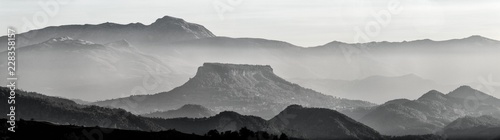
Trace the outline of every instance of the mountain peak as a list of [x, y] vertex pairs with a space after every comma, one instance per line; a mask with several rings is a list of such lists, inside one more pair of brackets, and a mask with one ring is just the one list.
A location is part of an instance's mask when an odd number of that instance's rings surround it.
[[348, 45], [348, 44], [343, 42], [337, 41], [332, 41], [328, 43], [323, 46], [335, 46], [344, 45]]
[[153, 23], [151, 24], [167, 23], [186, 23], [186, 21], [180, 18], [178, 18], [170, 16], [165, 16], [161, 18], [159, 18]]
[[198, 24], [187, 22], [183, 19], [169, 16], [165, 16], [163, 17], [158, 19], [147, 27], [154, 32], [161, 33], [163, 36], [165, 32], [170, 32], [177, 35], [186, 34], [196, 39], [203, 38], [211, 37], [215, 37], [215, 35], [203, 26]]
[[[466, 85], [463, 85], [449, 93], [445, 96], [450, 97], [463, 99], [472, 98], [476, 98], [481, 100], [492, 99], [496, 101], [494, 102], [500, 101], [496, 98], [483, 92]], [[500, 106], [500, 103], [496, 103], [499, 104]]]
[[446, 99], [445, 96], [446, 95], [436, 90], [430, 90], [430, 91], [421, 96], [418, 100], [429, 99], [439, 99], [441, 100]]
[[478, 35], [474, 35], [470, 36], [464, 39], [468, 39], [481, 40], [491, 40], [491, 39]]
[[476, 90], [471, 87], [467, 85], [463, 85], [459, 87], [455, 90]]
[[453, 40], [463, 42], [468, 42], [483, 43], [489, 42], [492, 43], [498, 43], [498, 41], [496, 40], [491, 39], [483, 36], [477, 35], [473, 35], [465, 38], [459, 39], [450, 39]]
[[471, 87], [467, 85], [463, 85], [461, 86], [447, 94], [447, 96], [455, 97], [460, 98], [465, 98], [469, 96], [474, 96], [474, 93], [479, 92], [481, 92], [475, 89], [474, 89]]

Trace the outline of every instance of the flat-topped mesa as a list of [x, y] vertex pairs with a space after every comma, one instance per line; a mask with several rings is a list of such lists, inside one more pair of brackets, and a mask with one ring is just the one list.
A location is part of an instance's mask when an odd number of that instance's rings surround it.
[[195, 76], [189, 81], [193, 83], [197, 83], [197, 85], [212, 86], [218, 85], [222, 86], [226, 86], [230, 85], [246, 87], [253, 86], [258, 83], [263, 82], [284, 82], [283, 78], [280, 78], [273, 73], [273, 69], [268, 65], [259, 65], [237, 64], [211, 63], [204, 63], [203, 66], [199, 67], [197, 72]]
[[257, 65], [241, 64], [237, 64], [219, 63], [204, 63], [203, 66], [199, 67], [198, 69], [199, 73], [200, 71], [209, 70], [214, 70], [220, 72], [224, 72], [233, 70], [238, 71], [256, 71], [273, 72], [273, 70], [270, 65]]

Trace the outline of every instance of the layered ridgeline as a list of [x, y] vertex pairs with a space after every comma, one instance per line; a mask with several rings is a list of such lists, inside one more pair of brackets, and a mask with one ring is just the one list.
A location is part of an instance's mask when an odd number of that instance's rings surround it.
[[361, 122], [373, 128], [383, 134], [388, 135], [430, 134], [437, 132], [453, 121], [460, 117], [469, 116], [491, 115], [492, 116], [500, 117], [500, 99], [498, 99], [485, 93], [467, 86], [462, 86], [447, 94], [444, 94], [438, 91], [434, 90], [428, 92], [416, 100], [399, 99], [386, 102], [386, 103], [367, 111], [369, 112], [360, 119]]
[[144, 114], [140, 116], [150, 117], [165, 118], [167, 119], [170, 118], [179, 118], [183, 117], [192, 118], [201, 118], [213, 116], [216, 114], [215, 112], [205, 107], [200, 105], [191, 104], [187, 104], [175, 110], [161, 111], [160, 111]]
[[[462, 85], [477, 81], [477, 77], [484, 77], [484, 73], [491, 73], [493, 79], [499, 79], [500, 73], [500, 42], [480, 36], [472, 36], [464, 38], [439, 41], [423, 40], [396, 42], [373, 42], [352, 44], [335, 41], [326, 44], [313, 47], [301, 47], [282, 41], [254, 38], [244, 38], [216, 37], [201, 25], [187, 22], [183, 19], [166, 16], [149, 25], [134, 23], [124, 25], [111, 23], [106, 23], [95, 25], [71, 25], [55, 26], [18, 34], [17, 48], [39, 44], [52, 38], [66, 36], [76, 39], [86, 40], [98, 44], [103, 44], [120, 40], [124, 40], [139, 50], [147, 52], [148, 56], [157, 55], [158, 59], [168, 66], [171, 73], [161, 75], [167, 77], [169, 85], [161, 85], [162, 89], [146, 90], [150, 93], [170, 90], [184, 83], [196, 72], [196, 68], [203, 62], [219, 62], [243, 64], [251, 64], [272, 65], [278, 75], [286, 79], [299, 78], [307, 81], [291, 81], [297, 83], [310, 83], [314, 85], [303, 85], [326, 94], [346, 98], [364, 100], [377, 103], [388, 101], [387, 97], [415, 99], [419, 92], [435, 89], [447, 91], [451, 89], [440, 85], [460, 81]], [[32, 84], [25, 86], [26, 90], [40, 91], [52, 95], [62, 95], [67, 91], [82, 91], [81, 94], [98, 93], [106, 93], [113, 96], [96, 96], [92, 99], [71, 95], [64, 97], [84, 99], [92, 101], [127, 96], [136, 85], [142, 86], [142, 82], [134, 85], [122, 86], [117, 86], [98, 84], [81, 83], [77, 80], [67, 80], [65, 84], [80, 85], [79, 88], [68, 89], [40, 84]], [[421, 81], [398, 82], [398, 87], [407, 87], [417, 90], [409, 92], [399, 89], [385, 90], [389, 88], [365, 88], [374, 96], [366, 96], [366, 91], [356, 87], [363, 86], [370, 83], [359, 83], [373, 76], [381, 76], [394, 77], [409, 74], [419, 75]], [[24, 79], [31, 82], [52, 81], [52, 77], [25, 76]], [[43, 56], [33, 59], [46, 61], [59, 59], [59, 55]], [[6, 42], [6, 37], [2, 36], [0, 40], [0, 48], [5, 48]], [[113, 78], [94, 76], [95, 81], [106, 81]], [[347, 86], [334, 82], [322, 82], [344, 80], [348, 82]], [[92, 66], [80, 70], [90, 71], [95, 70]], [[123, 95], [109, 92], [123, 90]], [[376, 82], [367, 87], [380, 87]], [[123, 69], [129, 69], [140, 68], [131, 66]], [[31, 56], [30, 54], [22, 55], [18, 56]], [[416, 84], [424, 82], [431, 84]], [[154, 63], [148, 67], [155, 67]], [[89, 78], [93, 76], [80, 76]], [[433, 68], [431, 73], [428, 68]], [[353, 79], [364, 79], [359, 81]]]
[[444, 135], [448, 138], [453, 139], [500, 139], [500, 119], [486, 115], [475, 117], [467, 116], [456, 120], [447, 125], [441, 132]]
[[266, 65], [244, 65], [234, 64], [206, 63], [199, 67], [196, 75], [183, 85], [168, 92], [164, 92], [152, 95], [142, 95], [96, 102], [95, 105], [123, 108], [132, 112], [141, 114], [159, 110], [170, 110], [178, 108], [186, 104], [199, 104], [217, 112], [228, 110], [244, 114], [259, 116], [265, 118], [270, 118], [277, 114], [287, 106], [293, 104], [298, 104], [311, 107], [321, 107], [335, 109], [339, 109], [361, 107], [373, 106], [374, 104], [368, 102], [355, 100], [341, 99], [326, 95], [320, 93], [289, 82], [275, 75], [272, 68]]
[[[51, 95], [85, 100], [91, 101], [103, 98], [111, 98], [122, 97], [134, 94], [148, 94], [146, 93], [131, 93], [132, 89], [139, 86], [141, 87], [148, 86], [148, 92], [153, 93], [168, 90], [174, 85], [182, 83], [172, 83], [176, 77], [171, 77], [175, 72], [161, 60], [156, 57], [143, 53], [135, 47], [130, 45], [127, 40], [112, 41], [106, 44], [98, 44], [88, 41], [66, 37], [59, 37], [49, 39], [41, 43], [36, 44], [19, 48], [16, 51], [16, 60], [17, 74], [22, 76], [18, 82], [22, 84], [23, 89], [33, 91], [37, 91]], [[6, 69], [7, 65], [7, 59], [0, 59], [0, 68]], [[7, 52], [1, 52], [0, 57], [6, 58]], [[0, 75], [8, 76], [7, 71], [0, 71]], [[145, 80], [147, 84], [143, 84]]]
[[[62, 133], [76, 129], [80, 131], [89, 129], [77, 126], [123, 129], [127, 130], [158, 131], [173, 129], [185, 133], [203, 135], [209, 133], [210, 130], [217, 130], [218, 132], [233, 131], [237, 131], [243, 128], [253, 131], [262, 131], [278, 135], [282, 133], [295, 137], [310, 139], [336, 139], [340, 138], [353, 139], [377, 139], [382, 138], [380, 134], [372, 129], [334, 110], [317, 108], [308, 108], [297, 105], [291, 105], [281, 112], [271, 120], [265, 120], [259, 117], [247, 115], [241, 115], [235, 112], [229, 111], [224, 111], [214, 116], [202, 118], [176, 118], [168, 119], [143, 117], [132, 114], [121, 109], [113, 109], [88, 105], [80, 105], [70, 100], [62, 98], [48, 96], [32, 92], [28, 92], [17, 90], [16, 103], [16, 118], [20, 119], [36, 121], [44, 121], [62, 125], [74, 125], [72, 126], [66, 126], [67, 130], [59, 131]], [[52, 129], [41, 129], [46, 127], [42, 125], [36, 125], [35, 128], [40, 128], [36, 133], [46, 134], [54, 134], [55, 129], [60, 130], [55, 126], [46, 126]], [[0, 99], [5, 101], [9, 97], [8, 92], [8, 88], [2, 87], [0, 90]], [[100, 129], [104, 135], [112, 137], [112, 132], [107, 129]], [[66, 136], [82, 136], [81, 131], [74, 134], [69, 134]], [[8, 107], [1, 107], [0, 112], [8, 112]], [[145, 132], [126, 131], [124, 132], [137, 133], [145, 136]], [[150, 132], [151, 135], [158, 135], [166, 132]], [[21, 130], [32, 131], [34, 128], [26, 128]], [[0, 106], [7, 106], [6, 101]], [[94, 135], [95, 131], [88, 131]]]
[[[183, 19], [167, 16], [158, 19], [150, 25], [145, 25], [141, 23], [119, 24], [109, 22], [95, 25], [88, 24], [80, 25], [73, 25], [53, 26], [35, 30], [32, 30], [25, 33], [16, 34], [17, 47], [21, 47], [40, 43], [51, 38], [63, 36], [86, 40], [101, 44], [116, 40], [127, 40], [135, 46], [141, 46], [145, 47], [150, 46], [162, 45], [173, 42], [210, 37], [214, 37], [215, 35], [203, 26], [198, 24], [187, 22]], [[0, 39], [0, 48], [4, 51], [6, 47], [7, 36], [2, 36]]]

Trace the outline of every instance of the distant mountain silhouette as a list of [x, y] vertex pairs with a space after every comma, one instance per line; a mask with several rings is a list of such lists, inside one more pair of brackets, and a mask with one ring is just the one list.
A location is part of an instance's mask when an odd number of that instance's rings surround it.
[[408, 75], [395, 76], [391, 77], [387, 76], [371, 76], [357, 80], [343, 80], [321, 79], [290, 79], [291, 81], [303, 86], [314, 89], [326, 94], [351, 99], [355, 99], [364, 100], [380, 104], [395, 98], [404, 98], [415, 99], [419, 97], [417, 95], [432, 89], [445, 90], [450, 90], [456, 86], [442, 85], [431, 80], [425, 79], [413, 74], [406, 74]]
[[450, 139], [500, 139], [500, 119], [486, 115], [482, 116], [476, 117], [465, 116], [467, 117], [460, 118], [448, 124], [442, 131], [445, 136]]
[[[232, 64], [210, 63], [204, 63], [203, 66], [199, 67], [196, 75], [183, 85], [170, 91], [151, 95], [144, 95], [138, 96], [143, 100], [139, 102], [135, 102], [130, 97], [96, 102], [95, 104], [102, 106], [109, 106], [123, 108], [135, 113], [145, 113], [150, 112], [154, 109], [169, 110], [177, 108], [185, 104], [199, 104], [217, 112], [228, 110], [235, 111], [239, 113], [259, 116], [265, 118], [271, 118], [287, 106], [293, 104], [300, 104], [305, 106], [318, 107], [337, 109], [372, 106], [375, 105], [368, 102], [335, 98], [331, 96], [325, 95], [289, 82], [279, 77], [273, 73], [273, 69], [269, 66], [261, 65], [244, 65]], [[137, 106], [130, 108], [127, 102], [133, 101]]]
[[154, 112], [142, 115], [140, 116], [150, 117], [167, 118], [165, 119], [172, 118], [180, 118], [184, 117], [191, 118], [200, 118], [209, 117], [215, 115], [216, 113], [207, 108], [200, 105], [191, 104], [187, 104], [175, 110], [161, 111]]
[[[135, 87], [144, 85], [143, 80], [148, 80], [148, 85], [158, 84], [157, 88], [150, 88], [149, 93], [154, 93], [171, 89], [173, 86], [182, 83], [171, 83], [176, 81], [177, 77], [171, 77], [170, 73], [176, 73], [167, 65], [157, 57], [145, 54], [124, 40], [107, 43], [107, 45], [97, 44], [89, 41], [71, 38], [72, 37], [55, 37], [38, 44], [17, 48], [15, 53], [19, 56], [16, 60], [18, 69], [17, 73], [24, 76], [18, 81], [23, 83], [23, 88], [27, 90], [36, 91], [69, 98], [75, 98], [89, 101], [93, 101], [104, 98], [113, 98], [139, 93], [131, 93]], [[0, 60], [0, 68], [7, 68], [7, 58]], [[7, 71], [0, 71], [0, 75], [7, 75]], [[6, 57], [7, 53], [3, 51], [0, 55]], [[57, 80], [53, 79], [57, 76]]]
[[386, 135], [398, 135], [421, 134], [430, 134], [438, 131], [443, 128], [448, 124], [458, 118], [468, 115], [485, 115], [500, 116], [500, 100], [468, 86], [462, 86], [447, 94], [444, 94], [435, 90], [431, 90], [416, 100], [404, 100], [390, 101], [377, 107], [363, 117], [360, 121], [380, 132]]
[[279, 114], [269, 121], [273, 127], [277, 128], [282, 132], [286, 133], [290, 136], [301, 138], [312, 139], [384, 139], [378, 132], [371, 128], [350, 118], [345, 115], [333, 110], [321, 108], [307, 108], [297, 105], [289, 106]]
[[[210, 37], [214, 37], [215, 35], [207, 29], [201, 25], [187, 22], [182, 19], [169, 16], [165, 16], [158, 19], [150, 25], [145, 25], [141, 23], [119, 24], [109, 22], [95, 25], [88, 24], [80, 25], [73, 25], [53, 26], [31, 31], [17, 35], [17, 47], [21, 47], [40, 43], [51, 38], [63, 36], [80, 39], [102, 44], [117, 40], [122, 40], [124, 39], [130, 41], [133, 45], [147, 47], [162, 45], [173, 42]], [[6, 36], [2, 36], [0, 39], [0, 45], [3, 50], [0, 51], [4, 51], [6, 47]]]
[[324, 49], [328, 48], [333, 49], [339, 49], [339, 47], [363, 47], [378, 48], [379, 50], [392, 49], [396, 51], [410, 47], [419, 48], [433, 48], [427, 51], [435, 50], [433, 51], [444, 51], [444, 49], [449, 49], [456, 48], [464, 49], [464, 47], [482, 47], [486, 46], [493, 47], [489, 45], [498, 45], [500, 42], [489, 38], [478, 35], [473, 35], [465, 38], [436, 41], [429, 39], [414, 40], [412, 41], [392, 42], [384, 41], [378, 42], [356, 43], [352, 44], [335, 41], [317, 47]]

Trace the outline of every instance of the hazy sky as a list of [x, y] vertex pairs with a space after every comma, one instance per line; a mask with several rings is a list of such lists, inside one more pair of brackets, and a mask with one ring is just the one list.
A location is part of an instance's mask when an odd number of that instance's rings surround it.
[[[500, 40], [500, 0], [494, 0], [412, 0], [360, 0], [141, 0], [4, 0], [0, 0], [2, 4], [0, 8], [1, 27], [13, 26], [21, 30], [25, 27], [34, 28], [42, 28], [48, 26], [71, 24], [96, 24], [106, 22], [125, 23], [140, 22], [146, 24], [150, 24], [158, 18], [168, 15], [182, 18], [188, 21], [201, 24], [218, 36], [241, 37], [253, 37], [280, 40], [307, 47], [321, 45], [335, 40], [346, 42], [357, 42], [355, 38], [357, 33], [361, 32], [365, 33], [370, 41], [395, 41], [412, 40], [428, 38], [438, 40], [467, 37], [471, 35], [479, 35]], [[383, 21], [378, 21], [374, 13], [379, 13], [379, 15], [389, 14], [390, 20], [385, 16], [380, 16]], [[44, 6], [38, 3], [56, 3], [61, 3], [56, 7], [52, 6]], [[34, 26], [25, 26], [25, 23], [30, 23]], [[49, 7], [47, 11], [43, 9]]]

